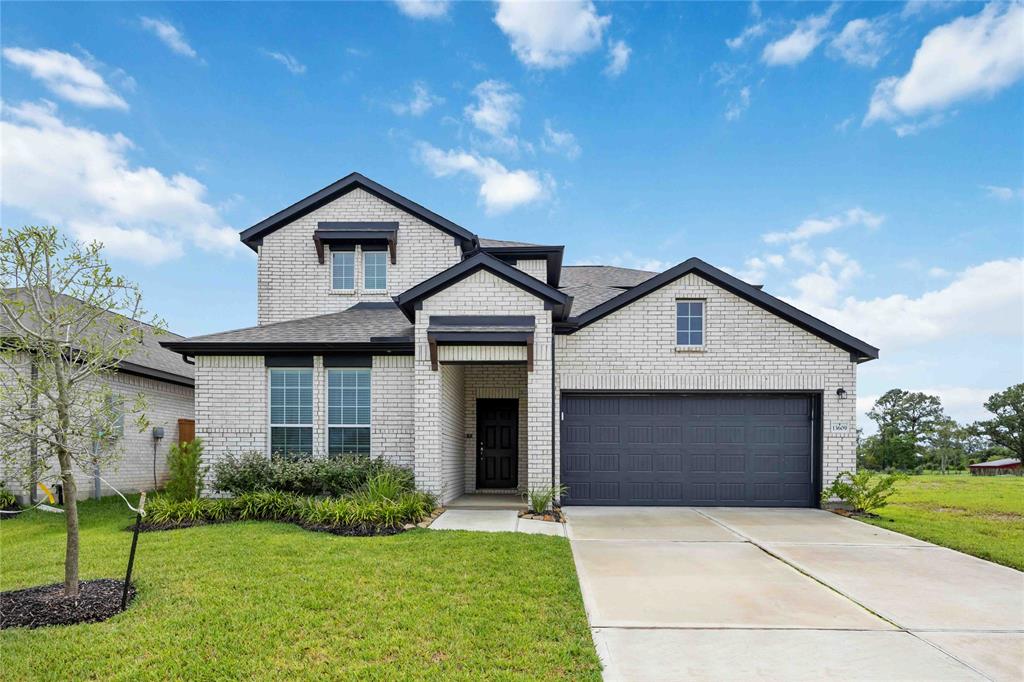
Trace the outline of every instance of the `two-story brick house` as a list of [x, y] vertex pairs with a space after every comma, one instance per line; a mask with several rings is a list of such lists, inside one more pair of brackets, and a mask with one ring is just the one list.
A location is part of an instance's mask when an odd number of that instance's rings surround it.
[[814, 506], [823, 482], [855, 466], [856, 365], [877, 357], [877, 349], [694, 257], [661, 273], [600, 266], [562, 267], [563, 247], [485, 239], [355, 172], [244, 231], [240, 239], [258, 254], [258, 326], [164, 343], [195, 361], [196, 425], [211, 462], [227, 453], [361, 454], [388, 459], [414, 469], [418, 486], [437, 494], [443, 503], [472, 492], [512, 492], [556, 484], [568, 485], [564, 504]]

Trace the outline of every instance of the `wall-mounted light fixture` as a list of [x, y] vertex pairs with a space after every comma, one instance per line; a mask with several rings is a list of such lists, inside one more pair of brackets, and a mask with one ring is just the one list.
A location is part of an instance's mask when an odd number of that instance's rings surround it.
[[153, 473], [154, 491], [158, 488], [157, 468], [157, 450], [159, 441], [163, 439], [165, 435], [165, 429], [159, 426], [152, 429], [153, 447]]
[[836, 392], [837, 398], [840, 400], [844, 400], [846, 396], [846, 392], [844, 388], [838, 388]]

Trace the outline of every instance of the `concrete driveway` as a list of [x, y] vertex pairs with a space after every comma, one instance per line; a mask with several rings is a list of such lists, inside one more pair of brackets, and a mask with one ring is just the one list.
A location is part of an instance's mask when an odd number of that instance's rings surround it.
[[1024, 573], [820, 510], [793, 509], [567, 507], [568, 530], [595, 643], [605, 665], [605, 680], [972, 680], [1024, 680]]

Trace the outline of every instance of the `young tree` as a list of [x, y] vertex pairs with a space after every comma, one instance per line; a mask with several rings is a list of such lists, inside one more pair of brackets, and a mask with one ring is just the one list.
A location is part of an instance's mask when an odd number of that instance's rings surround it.
[[1024, 382], [1009, 387], [1004, 391], [993, 394], [985, 403], [985, 408], [994, 415], [992, 419], [978, 422], [977, 426], [995, 444], [1006, 448], [1012, 451], [1014, 457], [1024, 458]]
[[[119, 456], [117, 436], [124, 423], [124, 406], [109, 385], [120, 363], [139, 348], [146, 326], [139, 287], [110, 271], [98, 243], [83, 244], [65, 239], [53, 227], [27, 227], [5, 231], [0, 240], [0, 458], [8, 472], [14, 471], [28, 486], [44, 477], [55, 461], [64, 492], [66, 537], [64, 592], [67, 597], [78, 597], [79, 533], [75, 469], [87, 470]], [[140, 429], [145, 428], [144, 404], [140, 395], [130, 408]]]

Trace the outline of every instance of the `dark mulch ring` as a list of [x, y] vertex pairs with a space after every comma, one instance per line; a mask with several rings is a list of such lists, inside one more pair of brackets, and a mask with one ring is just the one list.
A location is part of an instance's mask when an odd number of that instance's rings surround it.
[[879, 515], [867, 512], [863, 512], [837, 508], [829, 510], [838, 515], [853, 518], [881, 518]]
[[[80, 581], [79, 595], [77, 599], [69, 599], [64, 596], [62, 583], [35, 587], [0, 593], [0, 630], [18, 627], [32, 628], [104, 621], [119, 613], [124, 581], [111, 579]], [[129, 604], [134, 598], [136, 593], [134, 585], [130, 585], [128, 595]]]
[[[291, 521], [304, 529], [316, 532], [323, 532], [341, 536], [359, 537], [380, 536], [389, 536], [404, 532], [405, 528], [398, 528], [367, 526], [330, 526], [309, 524]], [[143, 522], [140, 526], [140, 532], [168, 531], [178, 529], [232, 522], [234, 520], [214, 521], [199, 520], [191, 521], [152, 523]], [[125, 528], [126, 531], [134, 531], [134, 523]]]
[[562, 513], [559, 509], [554, 509], [541, 514], [536, 514], [529, 512], [520, 512], [518, 517], [538, 520], [557, 522], [564, 522], [564, 517]]

